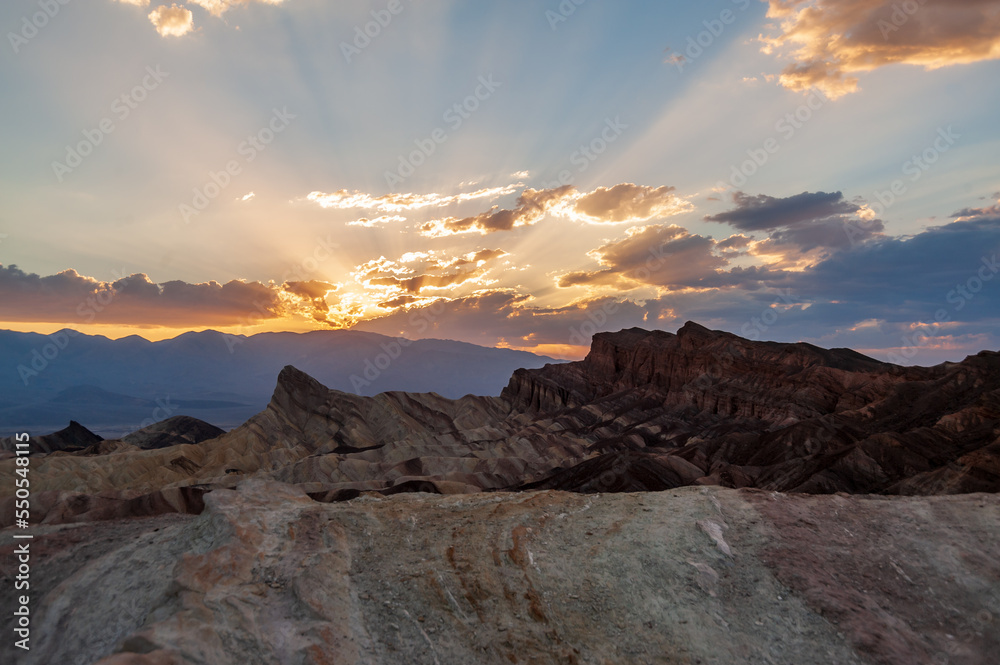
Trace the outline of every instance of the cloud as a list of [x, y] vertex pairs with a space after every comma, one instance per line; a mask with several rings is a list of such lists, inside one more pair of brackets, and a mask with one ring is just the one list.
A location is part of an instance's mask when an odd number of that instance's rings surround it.
[[416, 339], [442, 337], [490, 346], [503, 346], [526, 349], [561, 356], [583, 357], [590, 342], [590, 335], [598, 329], [596, 321], [601, 322], [600, 330], [614, 330], [637, 326], [656, 327], [656, 322], [647, 318], [647, 310], [633, 301], [609, 297], [584, 300], [557, 307], [542, 307], [534, 305], [531, 297], [510, 289], [487, 289], [454, 299], [441, 299], [405, 310], [397, 310], [385, 316], [360, 322], [354, 329]]
[[440, 207], [477, 199], [493, 199], [516, 191], [516, 184], [504, 187], [484, 188], [476, 191], [449, 195], [444, 195], [436, 193], [424, 194], [404, 193], [375, 196], [355, 190], [353, 192], [343, 189], [330, 193], [315, 191], [308, 194], [306, 198], [324, 208], [345, 209], [367, 209], [390, 213], [417, 210], [432, 207]]
[[962, 221], [966, 221], [984, 217], [1000, 217], [1000, 202], [996, 205], [984, 208], [965, 208], [951, 215], [951, 217]]
[[349, 226], [359, 226], [367, 228], [374, 228], [380, 225], [392, 222], [405, 222], [407, 218], [397, 215], [393, 215], [389, 216], [380, 216], [373, 219], [363, 218], [346, 223]]
[[723, 251], [738, 251], [744, 249], [750, 245], [753, 240], [752, 237], [741, 234], [737, 234], [718, 242], [716, 246]]
[[327, 299], [328, 294], [339, 291], [340, 285], [317, 280], [295, 281], [283, 283], [282, 287], [285, 292], [301, 297], [303, 304], [308, 303], [308, 312], [314, 320], [329, 324], [333, 323], [329, 317], [330, 309]]
[[[847, 247], [795, 272], [764, 267], [736, 267], [724, 272], [725, 262], [707, 251], [713, 240], [693, 235], [678, 226], [658, 226], [633, 230], [625, 239], [606, 244], [594, 253], [606, 266], [599, 272], [572, 274], [566, 281], [590, 285], [601, 282], [620, 288], [637, 284], [694, 285], [699, 288], [668, 289], [651, 298], [626, 298], [619, 294], [608, 294], [554, 307], [540, 307], [532, 297], [512, 288], [494, 288], [451, 299], [443, 298], [427, 302], [409, 301], [410, 307], [358, 323], [355, 328], [414, 338], [443, 337], [490, 345], [505, 345], [542, 352], [581, 356], [592, 332], [632, 327], [674, 329], [688, 319], [756, 339], [804, 340], [828, 346], [851, 346], [884, 358], [893, 350], [907, 361], [928, 364], [1000, 346], [1000, 335], [989, 331], [1000, 330], [1000, 215], [987, 215], [928, 229], [909, 238], [873, 237], [869, 242]], [[664, 252], [663, 267], [642, 272], [651, 249]], [[714, 245], [743, 246], [746, 236], [735, 236]], [[913, 349], [914, 335], [930, 335], [921, 339]]]
[[198, 5], [206, 10], [215, 17], [220, 17], [228, 10], [233, 7], [255, 3], [274, 5], [282, 4], [284, 0], [187, 0], [191, 4]]
[[164, 5], [158, 6], [147, 16], [161, 36], [182, 36], [193, 30], [193, 16], [191, 11], [183, 7], [173, 4], [169, 8]]
[[609, 188], [599, 187], [590, 193], [580, 193], [571, 185], [542, 190], [525, 189], [512, 209], [502, 209], [495, 205], [490, 211], [463, 218], [448, 218], [428, 221], [420, 227], [421, 234], [430, 237], [440, 237], [465, 233], [487, 234], [535, 224], [548, 214], [591, 224], [614, 224], [644, 222], [656, 217], [667, 217], [691, 210], [694, 206], [673, 194], [674, 188], [665, 186], [653, 187], [622, 183]]
[[81, 275], [74, 270], [68, 270], [49, 276], [27, 273], [12, 265], [0, 268], [0, 320], [65, 323], [70, 325], [89, 323], [177, 327], [228, 326], [237, 324], [252, 314], [265, 318], [278, 318], [291, 312], [275, 287], [257, 282], [234, 280], [223, 284], [213, 281], [196, 285], [175, 280], [160, 284], [152, 283], [145, 274], [133, 274], [108, 282]]
[[298, 281], [286, 282], [283, 286], [284, 291], [312, 299], [317, 299], [324, 298], [327, 293], [338, 290], [339, 286], [334, 284], [317, 280], [310, 280], [308, 281]]
[[354, 321], [355, 313], [349, 305], [343, 305], [332, 294], [340, 289], [340, 285], [314, 280], [280, 284], [238, 280], [221, 283], [213, 281], [195, 284], [178, 281], [154, 283], [145, 274], [137, 273], [105, 281], [82, 275], [71, 269], [49, 276], [26, 273], [14, 265], [0, 267], [0, 321], [60, 323], [75, 326], [86, 324], [181, 328], [251, 326], [261, 321], [300, 316], [338, 327]]
[[844, 200], [843, 194], [839, 192], [830, 193], [820, 192], [811, 193], [807, 192], [785, 198], [777, 198], [766, 195], [751, 196], [742, 192], [735, 192], [733, 198], [736, 208], [723, 213], [703, 217], [707, 221], [726, 223], [742, 231], [752, 231], [771, 230], [783, 227], [787, 227], [806, 221], [826, 218], [836, 215], [857, 213], [861, 207]]
[[881, 236], [884, 229], [881, 220], [872, 220], [862, 225], [857, 223], [855, 219], [847, 216], [835, 216], [830, 218], [804, 221], [783, 229], [772, 231], [767, 239], [753, 245], [750, 253], [758, 256], [781, 255], [785, 261], [798, 262], [815, 250], [822, 250], [819, 256], [826, 256], [829, 250], [842, 250]]
[[487, 234], [532, 225], [541, 219], [548, 210], [567, 198], [573, 196], [573, 186], [567, 185], [558, 188], [541, 190], [525, 189], [518, 199], [514, 209], [500, 209], [495, 206], [489, 211], [475, 216], [458, 219], [452, 218], [430, 221], [420, 226], [421, 235], [431, 237], [440, 237], [466, 233], [474, 233]]
[[807, 192], [784, 198], [763, 195], [751, 196], [739, 191], [732, 196], [736, 207], [720, 214], [704, 217], [706, 221], [724, 223], [746, 232], [768, 231], [768, 238], [745, 244], [748, 254], [765, 259], [772, 267], [799, 268], [828, 256], [830, 252], [846, 249], [882, 236], [884, 225], [868, 208], [845, 200], [841, 192]]
[[621, 183], [610, 188], [600, 187], [589, 193], [581, 195], [576, 201], [573, 210], [591, 223], [631, 223], [647, 221], [655, 217], [665, 217], [675, 215], [692, 209], [691, 204], [673, 194], [675, 188], [663, 186], [657, 188], [626, 183]]
[[909, 64], [931, 69], [1000, 58], [1000, 13], [996, 0], [845, 0], [770, 0], [768, 16], [779, 20], [778, 33], [762, 37], [765, 53], [786, 53], [795, 60], [783, 70], [779, 79], [782, 86], [795, 90], [806, 90], [815, 86], [834, 99], [858, 90], [859, 74], [892, 64]]
[[[835, 254], [796, 278], [796, 288], [819, 304], [835, 300], [838, 309], [851, 308], [851, 317], [857, 321], [873, 318], [895, 321], [929, 320], [940, 307], [949, 310], [953, 319], [957, 313], [967, 321], [969, 316], [995, 316], [1000, 310], [995, 304], [1000, 298], [1000, 275], [993, 271], [1000, 248], [1000, 214], [930, 228], [910, 238], [885, 238]], [[977, 293], [973, 299], [966, 299], [958, 290], [968, 287], [970, 279]]]
[[[369, 299], [373, 296], [383, 303], [396, 303], [396, 299], [406, 296], [415, 298], [428, 289], [438, 292], [464, 285], [488, 285], [487, 274], [496, 260], [508, 255], [501, 249], [483, 249], [463, 255], [449, 258], [442, 258], [433, 252], [416, 252], [405, 254], [395, 261], [381, 257], [358, 266], [352, 274], [354, 280], [368, 291]], [[414, 300], [407, 300], [390, 306], [410, 304]]]
[[[183, 5], [171, 4], [170, 6], [162, 5], [156, 7], [148, 14], [148, 18], [161, 36], [183, 36], [193, 30], [193, 13]], [[187, 4], [199, 6], [215, 17], [220, 17], [231, 8], [242, 5], [248, 5], [253, 3], [275, 5], [283, 4], [284, 0], [187, 0]], [[117, 0], [118, 3], [141, 7], [148, 7], [151, 0]]]
[[562, 288], [585, 285], [590, 286], [608, 286], [623, 290], [649, 286], [671, 289], [715, 285], [720, 275], [719, 270], [727, 266], [727, 260], [713, 253], [717, 242], [710, 238], [692, 234], [680, 226], [653, 225], [644, 227], [635, 227], [628, 230], [624, 239], [609, 242], [590, 253], [603, 268], [595, 271], [579, 271], [563, 274], [557, 278], [557, 285]]

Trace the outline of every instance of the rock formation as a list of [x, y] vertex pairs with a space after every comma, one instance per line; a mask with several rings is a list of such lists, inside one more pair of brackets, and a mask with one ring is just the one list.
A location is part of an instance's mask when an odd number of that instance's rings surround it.
[[[634, 329], [595, 335], [591, 352], [584, 361], [516, 371], [501, 396], [446, 399], [432, 393], [386, 393], [370, 398], [328, 389], [290, 365], [282, 371], [268, 407], [236, 429], [200, 443], [176, 434], [178, 419], [164, 423], [161, 430], [95, 446], [68, 459], [51, 455], [39, 458], [33, 466], [34, 491], [67, 492], [73, 496], [117, 492], [129, 500], [178, 487], [225, 488], [246, 477], [264, 477], [297, 485], [312, 496], [354, 496], [363, 491], [432, 491], [446, 494], [505, 489], [556, 489], [586, 492], [660, 490], [692, 484], [813, 493], [941, 494], [1000, 490], [1000, 352], [983, 352], [964, 361], [928, 368], [891, 366], [846, 349], [825, 350], [810, 345], [754, 342], [689, 323], [676, 334]], [[13, 462], [0, 462], [0, 475], [12, 474]], [[84, 454], [115, 451], [113, 459]], [[56, 518], [38, 511], [38, 520]]]
[[[715, 663], [896, 665], [994, 662], [1000, 642], [1000, 353], [988, 352], [931, 368], [890, 366], [846, 349], [754, 342], [689, 323], [676, 334], [635, 330], [598, 334], [585, 361], [516, 371], [500, 396], [447, 399], [433, 393], [390, 392], [367, 398], [329, 389], [294, 367], [284, 367], [267, 408], [226, 434], [194, 419], [175, 418], [116, 441], [97, 441], [77, 450], [44, 442], [31, 462], [33, 650], [14, 654], [11, 639], [0, 643], [0, 658], [24, 664], [120, 665], [396, 663], [459, 664]], [[12, 519], [14, 461], [0, 460], [0, 521]], [[0, 546], [0, 583], [11, 583], [17, 564], [12, 543]], [[11, 635], [14, 615], [3, 611], [0, 629]]]
[[[441, 665], [716, 663], [878, 665], [991, 664], [1000, 646], [1000, 496], [980, 494], [944, 497], [890, 497], [820, 496], [692, 486], [664, 492], [587, 495], [559, 492], [494, 493], [448, 496], [409, 494], [329, 504], [315, 502], [293, 486], [252, 478], [236, 489], [209, 492], [203, 514], [38, 527], [32, 546], [33, 648], [15, 654], [10, 638], [0, 642], [0, 659], [22, 665], [245, 665], [250, 663], [320, 665], [331, 663]], [[0, 574], [12, 578], [13, 568], [9, 545], [0, 548]], [[3, 633], [11, 636], [13, 615], [5, 611], [0, 619]]]

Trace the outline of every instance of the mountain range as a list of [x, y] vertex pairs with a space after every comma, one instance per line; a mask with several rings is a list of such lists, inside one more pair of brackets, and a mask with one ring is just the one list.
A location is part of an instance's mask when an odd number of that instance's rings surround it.
[[414, 341], [357, 331], [317, 331], [306, 333], [263, 333], [250, 336], [224, 334], [212, 331], [186, 333], [172, 339], [154, 342], [135, 336], [114, 340], [101, 336], [88, 336], [68, 329], [48, 335], [0, 330], [0, 436], [22, 431], [40, 435], [63, 427], [71, 420], [77, 420], [96, 433], [116, 438], [173, 415], [183, 414], [197, 417], [227, 429], [236, 426], [264, 408], [273, 390], [275, 377], [284, 365], [294, 364], [332, 387], [366, 396], [390, 390], [432, 391], [447, 397], [498, 393], [516, 368], [541, 366], [553, 359], [511, 349], [493, 349], [460, 342], [430, 339]]
[[[328, 388], [294, 366], [283, 367], [267, 408], [226, 433], [195, 419], [183, 416], [110, 442], [59, 440], [63, 449], [37, 459], [32, 469], [38, 519], [72, 521], [124, 510], [125, 502], [166, 492], [175, 498], [233, 486], [248, 478], [264, 478], [295, 485], [321, 501], [348, 499], [370, 490], [387, 494], [414, 491], [448, 494], [486, 491], [565, 490], [584, 493], [665, 490], [694, 484], [789, 492], [930, 495], [1000, 490], [1000, 353], [985, 351], [964, 361], [929, 368], [888, 365], [848, 349], [828, 350], [806, 344], [756, 342], [690, 323], [673, 333], [635, 329], [596, 334], [585, 360], [516, 370], [499, 396], [464, 396], [453, 400], [434, 393], [387, 392], [370, 397]], [[14, 472], [12, 460], [0, 461], [0, 479]]]

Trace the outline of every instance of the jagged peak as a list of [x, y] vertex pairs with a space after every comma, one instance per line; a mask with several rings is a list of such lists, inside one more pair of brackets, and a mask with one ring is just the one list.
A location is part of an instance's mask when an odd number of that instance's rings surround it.
[[708, 335], [715, 336], [719, 334], [719, 331], [714, 331], [704, 326], [693, 321], [687, 321], [677, 332], [677, 336], [698, 335]]
[[67, 427], [52, 434], [52, 436], [66, 436], [85, 437], [97, 441], [103, 440], [103, 438], [91, 431], [83, 425], [72, 419]]
[[306, 396], [311, 395], [324, 399], [330, 390], [314, 378], [308, 374], [291, 365], [286, 365], [279, 374], [272, 400], [284, 395]]

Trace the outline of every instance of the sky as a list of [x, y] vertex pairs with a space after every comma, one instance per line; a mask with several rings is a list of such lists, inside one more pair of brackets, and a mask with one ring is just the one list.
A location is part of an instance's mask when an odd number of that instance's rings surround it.
[[634, 326], [674, 331], [689, 320], [750, 338], [849, 347], [893, 363], [929, 365], [1000, 347], [1000, 122], [1000, 0], [711, 0], [698, 2], [581, 0], [447, 1], [192, 0], [177, 3], [142, 0], [17, 0], [0, 5], [0, 110], [0, 328], [48, 333], [67, 327], [114, 338], [135, 334], [155, 340], [206, 328], [235, 334], [351, 328], [410, 338], [445, 338], [578, 359], [586, 354], [592, 333]]

